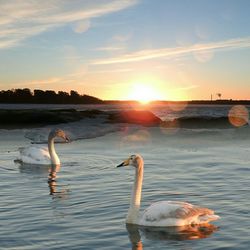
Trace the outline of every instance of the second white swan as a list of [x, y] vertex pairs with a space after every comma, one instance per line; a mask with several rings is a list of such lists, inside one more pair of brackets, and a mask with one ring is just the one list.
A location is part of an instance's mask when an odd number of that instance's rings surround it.
[[52, 164], [53, 165], [60, 165], [60, 160], [55, 150], [54, 141], [56, 137], [60, 137], [66, 141], [70, 141], [69, 140], [64, 131], [60, 129], [52, 129], [48, 136], [48, 147], [41, 147], [33, 145], [29, 147], [19, 149], [20, 155], [18, 159], [17, 160], [23, 163], [29, 164], [48, 165]]
[[140, 207], [144, 165], [143, 158], [139, 155], [131, 155], [130, 157], [119, 165], [116, 167], [121, 167], [131, 165], [135, 167], [135, 176], [134, 185], [132, 189], [132, 194], [131, 198], [130, 205], [126, 219], [126, 223], [130, 224], [134, 224], [144, 226], [154, 226], [158, 227], [175, 226], [179, 226], [200, 224], [207, 223], [211, 221], [219, 219], [219, 216], [215, 215], [213, 210], [206, 208], [193, 205], [189, 203], [184, 202], [172, 201], [160, 201], [152, 204], [143, 212], [141, 216], [139, 214]]

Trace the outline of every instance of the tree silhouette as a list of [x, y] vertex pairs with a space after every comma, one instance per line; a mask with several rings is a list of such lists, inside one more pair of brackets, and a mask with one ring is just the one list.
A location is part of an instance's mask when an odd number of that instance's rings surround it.
[[77, 91], [71, 90], [70, 93], [70, 99], [72, 103], [77, 103], [75, 104], [80, 103], [81, 103], [81, 97], [78, 93]]
[[26, 88], [22, 89], [18, 89], [4, 90], [0, 91], [0, 103], [37, 103], [56, 104], [54, 103], [63, 104], [100, 104], [104, 102], [100, 99], [92, 96], [86, 95], [81, 95], [76, 91], [72, 90], [71, 89], [70, 94], [66, 92], [62, 91], [56, 92], [52, 90], [45, 90], [35, 89], [33, 93], [30, 89]]
[[57, 97], [57, 103], [63, 104], [70, 103], [68, 102], [69, 98], [69, 94], [68, 93], [63, 91], [59, 91]]

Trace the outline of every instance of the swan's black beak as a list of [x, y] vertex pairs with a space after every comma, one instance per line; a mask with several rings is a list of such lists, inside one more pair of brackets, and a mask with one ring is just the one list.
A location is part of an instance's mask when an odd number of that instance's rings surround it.
[[117, 166], [118, 167], [116, 168], [125, 166], [124, 163], [124, 162], [123, 162]]
[[129, 164], [129, 159], [126, 160], [117, 166], [118, 167], [122, 167], [130, 165]]

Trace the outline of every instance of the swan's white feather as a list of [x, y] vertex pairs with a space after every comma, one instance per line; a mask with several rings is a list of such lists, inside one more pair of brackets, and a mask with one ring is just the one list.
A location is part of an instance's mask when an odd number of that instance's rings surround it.
[[36, 146], [35, 145], [28, 147], [19, 149], [20, 155], [18, 159], [19, 160], [24, 163], [31, 164], [37, 164], [46, 165], [51, 164], [51, 160], [50, 155], [46, 146]]
[[145, 226], [180, 226], [196, 224], [206, 223], [210, 221], [215, 220], [220, 216], [214, 215], [214, 211], [207, 208], [199, 207], [185, 202], [171, 201], [160, 201], [153, 204], [146, 209], [143, 213], [139, 222], [140, 225]]

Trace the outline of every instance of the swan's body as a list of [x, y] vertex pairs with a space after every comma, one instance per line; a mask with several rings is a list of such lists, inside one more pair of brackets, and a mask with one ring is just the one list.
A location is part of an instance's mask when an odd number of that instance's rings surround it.
[[19, 149], [20, 155], [18, 159], [19, 160], [24, 163], [33, 164], [38, 164], [45, 165], [51, 164], [50, 154], [49, 153], [48, 148], [44, 147], [41, 146], [41, 147], [35, 145], [25, 148], [21, 148]]
[[47, 147], [43, 147], [35, 146], [35, 145], [25, 148], [21, 148], [19, 149], [20, 155], [17, 161], [21, 161], [23, 163], [29, 164], [50, 165], [48, 164], [58, 165], [60, 164], [60, 160], [55, 150], [54, 143], [54, 141], [56, 137], [60, 137], [64, 139], [65, 141], [69, 141], [63, 130], [59, 129], [54, 129], [49, 133], [48, 140], [48, 145]]
[[131, 165], [135, 167], [135, 179], [131, 198], [130, 207], [127, 214], [126, 223], [139, 225], [144, 226], [154, 226], [158, 227], [175, 226], [179, 226], [200, 224], [207, 223], [214, 220], [218, 220], [219, 216], [215, 215], [213, 210], [206, 208], [196, 206], [185, 202], [171, 201], [162, 201], [154, 203], [147, 208], [140, 217], [139, 213], [141, 198], [141, 193], [143, 178], [143, 173], [144, 163], [142, 157], [139, 155], [132, 155], [131, 157], [118, 166], [119, 167]]

